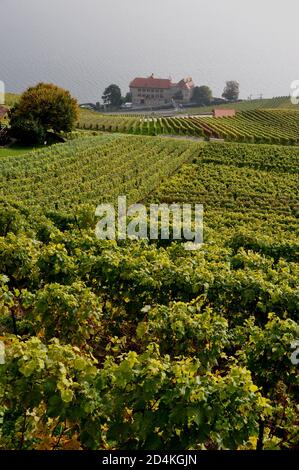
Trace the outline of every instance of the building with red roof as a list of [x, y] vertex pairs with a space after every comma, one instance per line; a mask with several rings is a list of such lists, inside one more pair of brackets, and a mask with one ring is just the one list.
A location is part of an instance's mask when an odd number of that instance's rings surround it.
[[130, 84], [130, 91], [132, 95], [132, 102], [133, 106], [144, 106], [155, 107], [170, 105], [174, 100], [180, 103], [185, 103], [190, 102], [193, 92], [194, 84], [191, 77], [182, 80], [176, 84], [172, 83], [172, 79], [155, 78], [153, 74], [151, 76], [146, 78], [138, 77], [133, 80]]

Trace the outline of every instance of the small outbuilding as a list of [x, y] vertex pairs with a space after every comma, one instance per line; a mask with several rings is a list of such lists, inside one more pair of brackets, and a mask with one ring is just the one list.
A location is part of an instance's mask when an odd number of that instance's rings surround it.
[[214, 118], [227, 117], [233, 117], [237, 114], [236, 113], [235, 109], [214, 109], [213, 112], [213, 116]]

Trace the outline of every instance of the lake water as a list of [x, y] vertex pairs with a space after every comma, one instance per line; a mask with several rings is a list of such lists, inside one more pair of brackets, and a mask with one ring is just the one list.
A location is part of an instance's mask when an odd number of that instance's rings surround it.
[[39, 81], [53, 82], [68, 89], [82, 102], [100, 100], [104, 88], [111, 83], [118, 83], [125, 94], [131, 79], [137, 76], [147, 76], [152, 73], [166, 78], [170, 76], [176, 81], [190, 74], [198, 85], [205, 84], [210, 85], [215, 95], [221, 95], [226, 80], [237, 79], [240, 83], [242, 97], [263, 95], [267, 97], [289, 94], [291, 81], [299, 78], [297, 62], [299, 43], [298, 27], [299, 7], [297, 0], [250, 0], [213, 0], [92, 0], [0, 0], [0, 79], [5, 82], [7, 90], [18, 92]]

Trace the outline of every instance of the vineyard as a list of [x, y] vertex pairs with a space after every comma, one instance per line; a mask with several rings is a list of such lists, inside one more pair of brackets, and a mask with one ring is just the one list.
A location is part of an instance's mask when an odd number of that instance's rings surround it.
[[[113, 133], [76, 139], [25, 155], [3, 157], [0, 161], [0, 338], [5, 347], [5, 361], [0, 362], [0, 448], [24, 450], [133, 450], [297, 449], [299, 444], [299, 382], [298, 365], [291, 361], [293, 343], [299, 340], [298, 308], [299, 304], [299, 191], [298, 186], [299, 148], [292, 146], [191, 142], [164, 138]], [[168, 240], [96, 240], [94, 209], [99, 202], [114, 202], [118, 195], [127, 195], [129, 202], [180, 203], [204, 203], [204, 245], [198, 251], [186, 251], [181, 243]], [[276, 111], [247, 111], [233, 119], [217, 119], [216, 124], [237, 134], [246, 131], [260, 137], [270, 127], [274, 139], [295, 139], [296, 117]], [[146, 121], [137, 118], [100, 117], [111, 132], [150, 131], [173, 125], [198, 135], [202, 132], [201, 119]], [[256, 122], [256, 127], [250, 128], [247, 122]]]
[[154, 141], [147, 137], [135, 137], [111, 135], [105, 135], [70, 141], [62, 145], [58, 144], [46, 149], [37, 150], [22, 157], [7, 157], [0, 160], [0, 200], [6, 204], [23, 203], [28, 207], [56, 210], [69, 211], [78, 205], [90, 202], [95, 205], [108, 201], [115, 201], [118, 195], [126, 194], [130, 204], [142, 199], [166, 178], [176, 171], [183, 163], [190, 160], [196, 152], [196, 146], [183, 142], [179, 145], [173, 141], [159, 139]]
[[[284, 109], [296, 110], [297, 108], [291, 103], [290, 97], [284, 96], [286, 97], [278, 97], [259, 99], [255, 99], [240, 101], [233, 104], [229, 103], [216, 106], [217, 109], [230, 109], [233, 107], [237, 112], [254, 110], [263, 109]], [[214, 106], [204, 106], [192, 108], [188, 108], [188, 112], [191, 114], [199, 114], [211, 112], [215, 109], [215, 104]], [[183, 114], [187, 111], [182, 111]]]
[[269, 110], [262, 110], [244, 111], [239, 113], [234, 117], [226, 117], [220, 118], [188, 116], [190, 117], [146, 117], [127, 115], [112, 116], [93, 113], [87, 114], [83, 120], [78, 123], [78, 128], [102, 131], [144, 135], [171, 135], [190, 136], [208, 139], [224, 139], [225, 141], [290, 145], [297, 145], [299, 141], [299, 113], [296, 111], [275, 109]]

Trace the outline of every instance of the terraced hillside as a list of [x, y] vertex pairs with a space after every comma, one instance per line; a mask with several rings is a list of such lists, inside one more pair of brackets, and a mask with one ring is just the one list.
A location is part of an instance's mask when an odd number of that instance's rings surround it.
[[116, 132], [147, 135], [177, 135], [198, 137], [205, 138], [216, 138], [231, 141], [253, 143], [262, 143], [292, 145], [298, 144], [299, 140], [299, 114], [297, 111], [272, 109], [274, 110], [266, 110], [246, 111], [238, 113], [235, 117], [225, 117], [216, 119], [211, 117], [144, 117], [128, 115], [116, 115], [112, 116], [93, 113], [93, 119], [89, 124], [88, 122], [78, 123], [78, 128], [99, 130], [109, 132]]
[[298, 237], [299, 195], [298, 183], [299, 173], [299, 149], [291, 147], [255, 145], [249, 146], [245, 144], [224, 144], [215, 143], [207, 145], [201, 145], [197, 157], [191, 162], [184, 164], [181, 168], [173, 177], [162, 183], [158, 190], [151, 196], [151, 200], [169, 203], [176, 202], [181, 203], [185, 202], [202, 203], [205, 207], [208, 225], [217, 229], [221, 227], [248, 228], [252, 225], [253, 233], [255, 225], [261, 233], [273, 235], [276, 228], [286, 231], [285, 240], [290, 236]]
[[[231, 103], [214, 106], [203, 106], [195, 108], [188, 108], [187, 111], [191, 114], [198, 114], [210, 112], [214, 109], [230, 109], [233, 107], [237, 112], [254, 110], [263, 109], [284, 109], [297, 110], [298, 107], [294, 106], [291, 101], [289, 96], [284, 97], [279, 97], [259, 99], [246, 100], [242, 101], [232, 104]], [[185, 109], [182, 113], [186, 113]]]
[[96, 205], [101, 202], [114, 200], [119, 195], [126, 194], [129, 202], [135, 202], [143, 198], [165, 178], [169, 177], [182, 163], [191, 160], [197, 148], [185, 142], [178, 143], [173, 141], [137, 136], [106, 135], [74, 140], [30, 153], [25, 155], [12, 157], [3, 157], [0, 161], [0, 200], [6, 204], [15, 202], [24, 204], [28, 207], [66, 210], [76, 205], [89, 202]]
[[203, 127], [205, 133], [211, 137], [223, 138], [228, 141], [239, 141], [260, 143], [293, 144], [299, 143], [299, 113], [294, 111], [274, 110], [259, 110], [257, 111], [247, 111], [239, 113], [234, 118], [221, 118], [215, 119], [191, 118], [192, 122], [196, 123]]
[[[219, 450], [298, 449], [298, 406], [299, 388], [297, 354], [292, 345], [299, 339], [299, 267], [298, 178], [299, 148], [287, 146], [189, 142], [162, 138], [110, 134], [77, 140], [18, 157], [3, 157], [0, 162], [0, 341], [5, 350], [5, 363], [0, 365], [0, 449], [174, 450], [207, 449]], [[170, 240], [97, 240], [95, 234], [94, 207], [101, 201], [114, 201], [116, 196], [126, 194], [130, 201], [204, 203], [204, 244], [197, 251], [187, 251], [181, 242]]]

